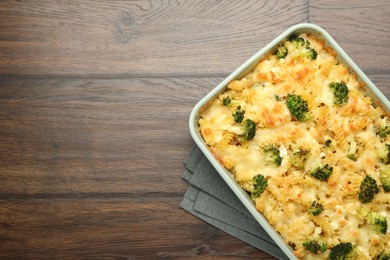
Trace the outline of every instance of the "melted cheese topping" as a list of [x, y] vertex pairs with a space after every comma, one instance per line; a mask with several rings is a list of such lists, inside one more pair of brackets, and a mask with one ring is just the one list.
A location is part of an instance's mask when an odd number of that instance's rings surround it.
[[[232, 173], [239, 184], [249, 192], [253, 189], [253, 177], [261, 173], [268, 181], [268, 186], [260, 197], [253, 199], [256, 207], [285, 240], [287, 244], [294, 245], [294, 251], [297, 257], [305, 259], [325, 259], [329, 254], [330, 248], [341, 242], [349, 242], [356, 246], [360, 259], [372, 259], [380, 252], [390, 247], [389, 231], [385, 234], [378, 233], [359, 213], [362, 209], [378, 212], [389, 220], [390, 212], [390, 193], [385, 193], [381, 186], [379, 171], [383, 166], [383, 151], [390, 138], [382, 138], [377, 135], [378, 129], [385, 124], [389, 115], [364, 94], [364, 86], [349, 69], [337, 61], [335, 52], [321, 40], [311, 35], [301, 34], [300, 37], [308, 41], [318, 55], [314, 60], [301, 55], [300, 50], [287, 40], [284, 45], [288, 50], [288, 56], [280, 59], [271, 54], [261, 60], [254, 70], [241, 79], [230, 82], [226, 91], [218, 96], [202, 113], [198, 123], [203, 138], [216, 158]], [[310, 119], [304, 122], [296, 121], [286, 105], [286, 98], [288, 94], [300, 95], [308, 104]], [[376, 180], [380, 190], [372, 202], [363, 204], [358, 199], [359, 188], [362, 181], [367, 174]], [[243, 122], [236, 123], [232, 114], [238, 109], [245, 111], [244, 119], [251, 119], [256, 125], [256, 135], [251, 141], [243, 140]], [[348, 102], [341, 105], [335, 105], [333, 92], [328, 85], [332, 82], [343, 82], [348, 88]], [[316, 255], [306, 250], [301, 244], [311, 238], [316, 238], [327, 243], [328, 250], [324, 254]], [[270, 144], [277, 147], [282, 158], [280, 167], [265, 160], [263, 148]], [[327, 164], [334, 168], [328, 180], [321, 181], [312, 177], [309, 173], [315, 169]], [[298, 168], [291, 164], [290, 158], [297, 149], [310, 151], [302, 167]], [[324, 206], [324, 210], [317, 216], [310, 214], [307, 209], [311, 202], [317, 200]], [[230, 104], [223, 104], [226, 98], [230, 98]], [[332, 142], [329, 146], [325, 142]]]

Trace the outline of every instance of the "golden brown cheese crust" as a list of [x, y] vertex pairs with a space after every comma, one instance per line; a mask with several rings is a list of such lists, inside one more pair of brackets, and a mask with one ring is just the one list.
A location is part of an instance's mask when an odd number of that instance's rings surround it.
[[[288, 50], [288, 55], [284, 58], [278, 58], [274, 55], [268, 55], [249, 73], [241, 79], [231, 81], [226, 91], [218, 96], [202, 113], [198, 123], [203, 138], [216, 158], [232, 173], [239, 184], [250, 193], [253, 188], [253, 177], [261, 173], [268, 181], [268, 185], [263, 194], [253, 200], [256, 207], [282, 236], [288, 244], [295, 245], [295, 253], [299, 258], [310, 259], [324, 259], [328, 257], [330, 248], [341, 242], [349, 242], [355, 245], [360, 259], [372, 259], [380, 252], [390, 247], [389, 231], [385, 234], [378, 234], [359, 213], [363, 209], [378, 212], [388, 219], [390, 215], [390, 194], [384, 192], [381, 186], [379, 171], [384, 168], [382, 152], [389, 141], [389, 137], [382, 138], [377, 135], [378, 129], [387, 123], [388, 114], [364, 94], [364, 85], [358, 81], [356, 75], [337, 61], [335, 51], [322, 40], [307, 34], [301, 34], [300, 37], [308, 41], [318, 55], [314, 60], [301, 55], [298, 50], [289, 40], [283, 44]], [[286, 104], [286, 98], [289, 93], [299, 95], [307, 102], [310, 113], [309, 120], [302, 122], [295, 119], [290, 112]], [[377, 181], [380, 191], [370, 203], [362, 204], [358, 199], [359, 186], [367, 174]], [[242, 122], [236, 123], [232, 114], [238, 109], [245, 111], [244, 119], [251, 119], [256, 125], [256, 136], [251, 140], [242, 140], [243, 131]], [[342, 105], [335, 104], [333, 92], [328, 85], [333, 82], [343, 82], [348, 88], [348, 102]], [[306, 250], [302, 244], [310, 238], [316, 238], [326, 242], [328, 250], [319, 256]], [[270, 144], [277, 147], [282, 158], [281, 166], [271, 164], [265, 160], [263, 148]], [[333, 167], [333, 171], [328, 180], [321, 182], [308, 174], [318, 167], [327, 164]], [[310, 151], [301, 169], [296, 167], [290, 162], [294, 152], [298, 149]], [[323, 204], [324, 209], [317, 217], [309, 213], [307, 208], [315, 199]], [[230, 99], [229, 104], [224, 104], [224, 100]]]

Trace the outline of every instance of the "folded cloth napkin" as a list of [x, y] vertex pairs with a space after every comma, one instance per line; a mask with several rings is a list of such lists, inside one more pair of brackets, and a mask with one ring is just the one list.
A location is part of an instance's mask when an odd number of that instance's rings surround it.
[[271, 255], [279, 259], [289, 259], [269, 236], [249, 212], [242, 203], [230, 189], [198, 147], [194, 146], [185, 162], [186, 169], [182, 178], [190, 183], [180, 204], [181, 208], [210, 224]]

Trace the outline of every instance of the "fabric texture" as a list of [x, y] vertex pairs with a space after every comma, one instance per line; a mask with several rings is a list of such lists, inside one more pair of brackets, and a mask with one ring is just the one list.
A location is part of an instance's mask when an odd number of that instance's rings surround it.
[[230, 189], [198, 147], [194, 146], [184, 164], [186, 169], [182, 177], [189, 185], [179, 206], [193, 215], [239, 239], [279, 259], [289, 259], [283, 252], [273, 241], [260, 225], [249, 212], [242, 203]]

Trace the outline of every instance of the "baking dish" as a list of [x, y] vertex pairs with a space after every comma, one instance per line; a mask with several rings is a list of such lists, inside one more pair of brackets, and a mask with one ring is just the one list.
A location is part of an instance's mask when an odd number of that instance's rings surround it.
[[208, 104], [208, 103], [216, 98], [216, 96], [225, 91], [230, 81], [240, 78], [252, 70], [260, 60], [267, 54], [275, 50], [280, 43], [284, 41], [293, 34], [308, 33], [324, 40], [326, 45], [332, 47], [337, 54], [337, 60], [341, 63], [348, 67], [357, 74], [358, 80], [366, 84], [367, 94], [373, 99], [379, 101], [387, 112], [390, 110], [390, 104], [388, 100], [341, 48], [327, 32], [320, 27], [313, 24], [304, 23], [293, 26], [288, 29], [257, 53], [250, 58], [224, 80], [198, 103], [192, 111], [189, 121], [190, 132], [195, 142], [228, 185], [250, 212], [276, 243], [290, 259], [297, 259], [294, 255], [291, 248], [284, 241], [281, 237], [266, 220], [261, 213], [257, 211], [249, 195], [240, 186], [234, 179], [230, 172], [225, 169], [215, 158], [206, 145], [198, 129], [198, 123], [199, 115]]

